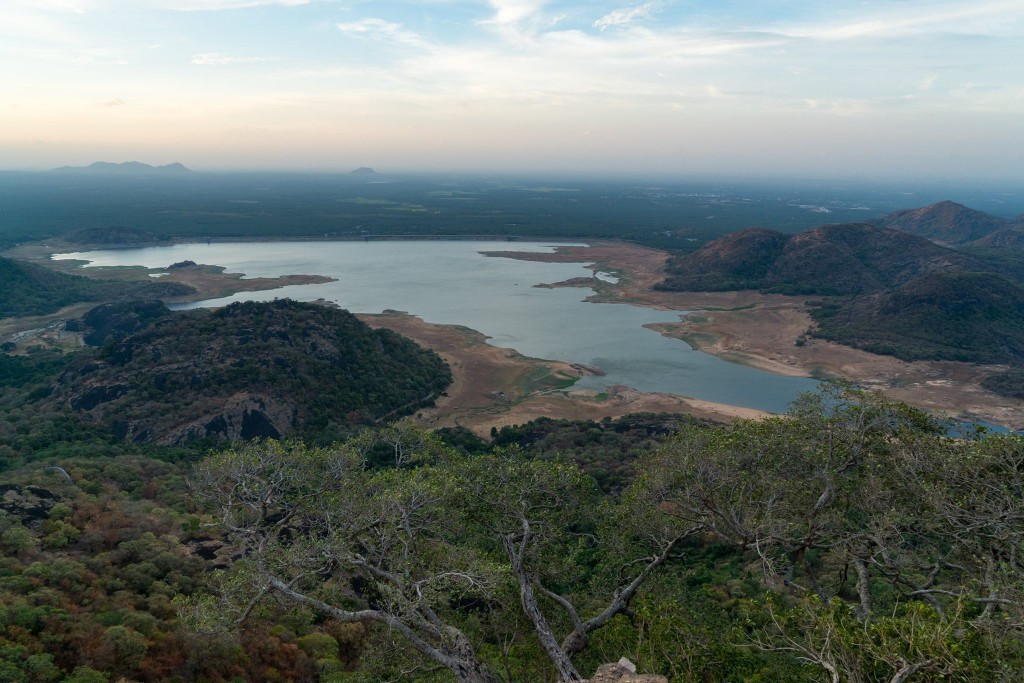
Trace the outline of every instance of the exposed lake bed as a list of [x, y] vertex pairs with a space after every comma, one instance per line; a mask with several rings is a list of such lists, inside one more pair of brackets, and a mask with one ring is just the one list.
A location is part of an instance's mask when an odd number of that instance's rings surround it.
[[616, 241], [586, 244], [507, 242], [324, 242], [190, 244], [58, 255], [92, 262], [83, 272], [132, 264], [161, 273], [172, 263], [188, 259], [244, 273], [242, 290], [256, 277], [268, 284], [289, 273], [313, 273], [320, 281], [216, 298], [222, 291], [203, 292], [202, 306], [223, 305], [235, 300], [289, 297], [309, 301], [324, 299], [355, 312], [377, 314], [386, 309], [407, 311], [427, 324], [459, 325], [480, 331], [490, 347], [515, 350], [524, 357], [597, 368], [603, 375], [587, 375], [552, 392], [550, 386], [492, 406], [491, 424], [500, 412], [529, 419], [540, 415], [594, 417], [646, 410], [694, 412], [698, 401], [711, 413], [726, 417], [747, 412], [781, 412], [793, 396], [815, 385], [809, 375], [846, 377], [895, 398], [953, 416], [978, 418], [1014, 428], [1024, 423], [1023, 404], [982, 391], [977, 383], [994, 368], [956, 363], [909, 363], [817, 340], [795, 345], [810, 324], [802, 298], [744, 292], [714, 293], [675, 293], [654, 291], [666, 253]]

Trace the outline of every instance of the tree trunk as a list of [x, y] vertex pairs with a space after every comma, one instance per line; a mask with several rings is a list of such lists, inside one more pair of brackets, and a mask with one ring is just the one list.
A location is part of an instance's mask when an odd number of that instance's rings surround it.
[[449, 630], [449, 634], [453, 639], [452, 647], [445, 652], [449, 661], [445, 663], [455, 676], [457, 683], [500, 683], [500, 679], [484, 664], [480, 661], [472, 644], [462, 632], [453, 628]]
[[854, 563], [857, 575], [857, 581], [856, 586], [860, 601], [860, 615], [863, 621], [867, 621], [871, 616], [873, 608], [872, 597], [870, 587], [870, 577], [866, 563], [863, 558], [855, 558]]
[[557, 670], [559, 683], [568, 683], [586, 680], [575, 668], [569, 655], [562, 650], [554, 636], [537, 602], [531, 580], [521, 569], [517, 568], [517, 574], [520, 586], [520, 596], [525, 613], [533, 625], [541, 645]]

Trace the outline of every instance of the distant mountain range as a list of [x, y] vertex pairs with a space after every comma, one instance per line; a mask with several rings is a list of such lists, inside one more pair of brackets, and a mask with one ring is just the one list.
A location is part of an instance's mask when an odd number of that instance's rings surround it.
[[[693, 253], [675, 257], [666, 265], [667, 277], [659, 289], [681, 291], [722, 291], [748, 289], [794, 295], [818, 295], [826, 297], [810, 311], [817, 325], [811, 335], [908, 360], [931, 359], [1024, 365], [1024, 254], [1010, 247], [1024, 242], [1024, 226], [947, 201], [927, 207], [890, 214], [873, 223], [829, 224], [793, 236], [762, 229], [740, 231], [708, 243]], [[938, 244], [938, 240], [959, 248]]]
[[50, 173], [70, 173], [118, 175], [184, 175], [194, 173], [190, 169], [177, 162], [161, 166], [155, 166], [135, 161], [120, 163], [96, 162], [84, 167], [65, 166], [54, 169]]

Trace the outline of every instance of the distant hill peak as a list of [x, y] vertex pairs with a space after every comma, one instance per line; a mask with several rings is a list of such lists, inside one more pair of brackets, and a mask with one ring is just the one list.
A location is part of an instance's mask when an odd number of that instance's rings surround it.
[[362, 176], [378, 175], [374, 169], [370, 167], [360, 167], [350, 172], [353, 175], [364, 175]]
[[877, 222], [884, 227], [905, 232], [945, 244], [958, 245], [980, 239], [1007, 226], [1007, 221], [999, 217], [973, 209], [949, 200], [945, 200], [924, 207], [893, 212], [882, 217]]
[[56, 168], [51, 172], [66, 173], [119, 174], [133, 175], [150, 174], [186, 174], [194, 172], [178, 162], [160, 166], [155, 166], [136, 161], [130, 161], [121, 163], [105, 162], [96, 162], [84, 167], [67, 166]]

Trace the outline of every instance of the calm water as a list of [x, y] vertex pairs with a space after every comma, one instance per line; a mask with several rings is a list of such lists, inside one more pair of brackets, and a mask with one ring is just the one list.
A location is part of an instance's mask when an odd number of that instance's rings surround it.
[[585, 264], [541, 263], [483, 256], [480, 252], [506, 250], [551, 252], [553, 242], [451, 241], [336, 242], [300, 242], [195, 244], [63, 254], [54, 257], [87, 260], [94, 266], [142, 266], [159, 269], [183, 260], [219, 265], [251, 277], [276, 277], [289, 274], [317, 274], [337, 278], [336, 282], [286, 287], [188, 304], [177, 308], [212, 307], [243, 300], [261, 301], [287, 297], [306, 302], [323, 298], [356, 313], [379, 313], [388, 308], [408, 312], [432, 323], [464, 325], [488, 335], [492, 345], [514, 349], [527, 356], [585, 364], [602, 370], [607, 374], [580, 379], [575, 388], [599, 390], [620, 383], [645, 392], [662, 392], [781, 413], [798, 393], [815, 389], [815, 380], [779, 376], [723, 361], [645, 328], [643, 324], [679, 321], [679, 314], [623, 304], [597, 304], [583, 301], [592, 291], [586, 288], [537, 288], [532, 285], [594, 275]]

